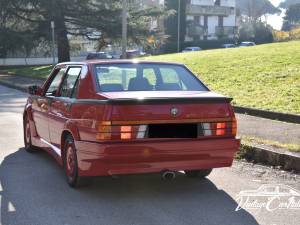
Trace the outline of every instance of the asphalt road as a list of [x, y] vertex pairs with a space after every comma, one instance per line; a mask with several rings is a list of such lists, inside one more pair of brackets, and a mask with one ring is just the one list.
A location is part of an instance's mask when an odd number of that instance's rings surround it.
[[22, 119], [22, 112], [26, 97], [22, 92], [0, 86], [0, 221], [2, 225], [111, 225], [206, 225], [214, 224], [219, 225], [253, 225], [257, 224], [272, 225], [300, 225], [300, 209], [280, 209], [273, 211], [269, 211], [265, 208], [257, 209], [243, 209], [235, 211], [238, 204], [237, 194], [241, 191], [258, 189], [262, 184], [271, 184], [275, 185], [282, 184], [288, 185], [300, 193], [300, 177], [297, 175], [266, 167], [243, 162], [235, 162], [232, 168], [216, 169], [206, 180], [189, 179], [180, 174], [172, 181], [163, 181], [158, 174], [124, 176], [117, 178], [97, 178], [92, 186], [76, 190], [69, 188], [64, 179], [63, 171], [50, 156], [44, 153], [28, 154], [23, 150]]

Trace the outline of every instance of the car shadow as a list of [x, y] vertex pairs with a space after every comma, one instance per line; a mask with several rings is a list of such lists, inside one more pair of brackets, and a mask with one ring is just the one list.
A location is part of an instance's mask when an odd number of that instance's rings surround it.
[[154, 224], [170, 225], [178, 224], [182, 225], [189, 224], [212, 224], [233, 225], [237, 224], [250, 225], [258, 224], [252, 215], [245, 210], [235, 211], [237, 204], [227, 193], [217, 188], [209, 179], [199, 180], [186, 178], [183, 174], [179, 174], [175, 180], [169, 181], [162, 180], [159, 174], [133, 175], [121, 176], [117, 178], [106, 177], [96, 178], [92, 186], [75, 190], [70, 188], [65, 181], [63, 171], [48, 154], [42, 152], [33, 154], [26, 153], [24, 149], [20, 149], [4, 158], [0, 166], [0, 189], [1, 209], [0, 216], [2, 225], [19, 224], [17, 225], [39, 224], [43, 225], [50, 224], [86, 224], [90, 225], [97, 224], [106, 224], [110, 225], [121, 224]]

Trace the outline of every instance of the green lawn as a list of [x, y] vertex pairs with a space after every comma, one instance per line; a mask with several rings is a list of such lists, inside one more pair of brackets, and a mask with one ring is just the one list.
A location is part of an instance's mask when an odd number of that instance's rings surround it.
[[22, 67], [14, 67], [16, 68], [11, 67], [0, 69], [0, 73], [7, 73], [17, 75], [27, 76], [39, 78], [46, 78], [50, 73], [53, 67], [51, 66], [26, 66]]
[[234, 98], [233, 103], [236, 105], [276, 111], [300, 114], [300, 41], [269, 44], [246, 48], [226, 49], [210, 50], [193, 53], [182, 53], [147, 57], [146, 59], [158, 61], [164, 61], [184, 63], [203, 81], [213, 90], [223, 94]]
[[[234, 98], [233, 103], [236, 105], [276, 111], [300, 114], [300, 41], [292, 41], [294, 42], [276, 43], [244, 48], [210, 50], [193, 53], [183, 53], [146, 57], [146, 59], [160, 61], [166, 61], [184, 63], [203, 81], [209, 86], [212, 90]], [[33, 67], [22, 67], [0, 70], [0, 72], [8, 72], [13, 74], [37, 77], [47, 77], [53, 67], [50, 66], [37, 66]]]

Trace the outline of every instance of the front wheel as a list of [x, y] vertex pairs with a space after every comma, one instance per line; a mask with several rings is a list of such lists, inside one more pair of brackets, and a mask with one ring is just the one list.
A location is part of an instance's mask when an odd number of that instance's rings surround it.
[[86, 177], [82, 177], [78, 176], [78, 166], [77, 155], [74, 141], [72, 137], [68, 136], [65, 142], [64, 151], [65, 155], [64, 156], [64, 167], [66, 175], [67, 182], [71, 187], [75, 188], [77, 187], [86, 185], [90, 183], [88, 178]]
[[202, 170], [199, 170], [185, 171], [186, 176], [192, 178], [200, 178], [202, 179], [208, 176], [212, 171], [212, 169], [206, 169]]
[[25, 150], [30, 153], [36, 152], [37, 151], [37, 147], [33, 146], [32, 143], [31, 132], [30, 125], [28, 117], [25, 117], [24, 122], [24, 142]]

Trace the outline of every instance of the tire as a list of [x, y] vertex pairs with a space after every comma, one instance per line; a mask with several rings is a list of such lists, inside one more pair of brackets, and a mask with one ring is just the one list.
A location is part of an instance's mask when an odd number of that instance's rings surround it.
[[76, 188], [89, 185], [91, 182], [90, 178], [86, 177], [82, 177], [78, 176], [78, 166], [77, 155], [74, 140], [71, 135], [67, 136], [67, 137], [65, 141], [64, 150], [64, 164], [63, 162], [67, 182], [71, 188]]
[[24, 119], [24, 142], [25, 150], [30, 153], [33, 153], [38, 151], [38, 148], [37, 147], [32, 145], [32, 141], [31, 134], [30, 125], [28, 117], [26, 116]]
[[202, 179], [208, 176], [212, 171], [212, 169], [205, 169], [203, 170], [197, 170], [189, 171], [185, 171], [185, 175], [190, 178], [200, 178]]

